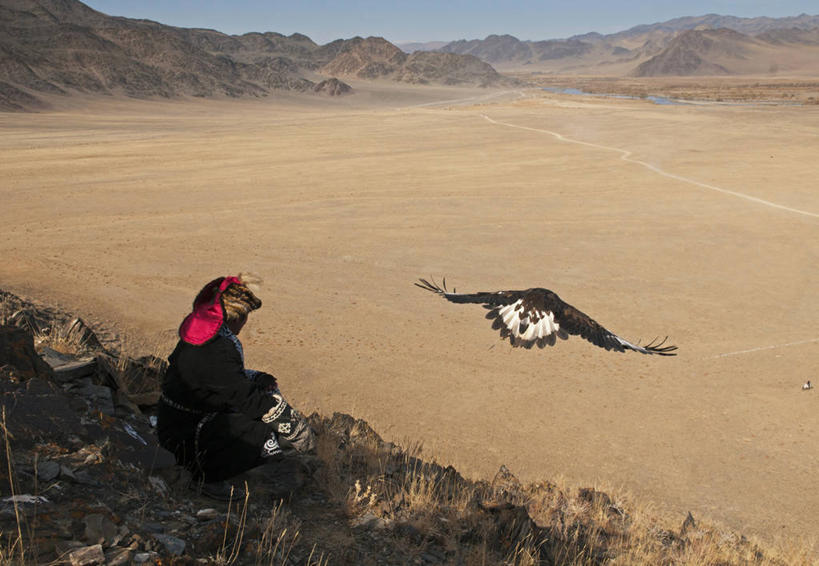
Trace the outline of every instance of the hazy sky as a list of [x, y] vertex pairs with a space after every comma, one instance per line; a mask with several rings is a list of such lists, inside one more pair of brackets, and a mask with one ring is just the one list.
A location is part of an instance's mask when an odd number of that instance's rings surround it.
[[340, 38], [375, 35], [384, 37], [392, 42], [470, 39], [481, 39], [490, 34], [511, 34], [523, 40], [535, 40], [561, 38], [589, 32], [612, 33], [640, 24], [649, 24], [681, 16], [692, 16], [713, 13], [746, 17], [764, 16], [777, 17], [819, 13], [818, 0], [651, 0], [508, 0], [504, 1], [426, 0], [399, 1], [381, 0], [352, 0], [341, 2], [317, 0], [86, 0], [90, 7], [110, 15], [149, 19], [174, 26], [211, 28], [230, 34], [239, 34], [252, 31], [273, 31], [285, 34], [301, 32], [320, 44]]

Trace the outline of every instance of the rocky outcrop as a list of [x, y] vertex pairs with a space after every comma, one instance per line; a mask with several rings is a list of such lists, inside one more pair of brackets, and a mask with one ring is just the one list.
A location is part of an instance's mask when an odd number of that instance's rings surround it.
[[532, 59], [533, 53], [531, 42], [524, 42], [511, 35], [496, 35], [492, 34], [481, 40], [460, 40], [452, 42], [439, 49], [440, 52], [474, 56], [489, 63], [516, 61], [526, 61]]
[[491, 35], [482, 40], [461, 40], [450, 43], [438, 50], [442, 52], [466, 55], [471, 55], [489, 63], [521, 63], [525, 64], [554, 59], [579, 57], [593, 50], [594, 44], [580, 39], [574, 38], [562, 40], [522, 41], [511, 35]]
[[[409, 501], [412, 485], [447, 486], [444, 497], [435, 504], [439, 515], [458, 503], [457, 496], [476, 488], [451, 468], [425, 462], [384, 441], [365, 421], [337, 413], [328, 418], [312, 415], [310, 421], [319, 438], [321, 459], [289, 460], [258, 468], [235, 480], [235, 484], [249, 487], [248, 497], [220, 503], [203, 496], [188, 472], [175, 464], [174, 457], [158, 445], [151, 413], [110, 401], [116, 396], [103, 369], [55, 379], [55, 373], [74, 356], [47, 350], [45, 357], [55, 368], [23, 379], [17, 368], [47, 366], [34, 349], [30, 330], [14, 326], [2, 326], [0, 336], [25, 336], [25, 348], [17, 347], [17, 337], [2, 352], [17, 365], [0, 367], [0, 405], [4, 417], [0, 431], [12, 460], [0, 467], [0, 484], [11, 487], [11, 496], [0, 499], [0, 537], [5, 545], [16, 532], [25, 533], [17, 543], [32, 564], [62, 560], [71, 565], [192, 563], [231, 555], [230, 564], [309, 563], [310, 557], [341, 553], [342, 563], [357, 564], [450, 563], [461, 563], [471, 545], [481, 544], [481, 551], [499, 559], [518, 546], [544, 542], [548, 533], [534, 524], [525, 507], [520, 484], [507, 471], [489, 486], [478, 485], [468, 519], [451, 524], [442, 516], [426, 529]], [[285, 496], [279, 491], [285, 479], [292, 479], [294, 474], [302, 477]], [[463, 537], [460, 551], [445, 542], [453, 536]], [[108, 411], [99, 402], [101, 388], [107, 390]], [[119, 360], [115, 367], [139, 364], [139, 360]], [[325, 540], [328, 529], [345, 541]], [[433, 505], [421, 498], [414, 505]], [[27, 324], [24, 318], [16, 317], [17, 324]], [[376, 465], [380, 484], [374, 484]]]
[[366, 79], [381, 79], [385, 78], [415, 84], [436, 84], [474, 86], [482, 87], [516, 85], [517, 81], [502, 76], [490, 65], [471, 55], [465, 55], [424, 51], [417, 51], [408, 55], [382, 38], [371, 37], [366, 39], [356, 38], [343, 45], [337, 46], [338, 50], [332, 60], [321, 69], [324, 73]]
[[314, 92], [325, 94], [331, 96], [340, 96], [352, 93], [352, 87], [336, 78], [331, 78], [320, 82], [313, 87]]
[[24, 382], [34, 378], [47, 379], [53, 375], [51, 368], [35, 352], [32, 335], [21, 328], [10, 326], [0, 326], [0, 365], [6, 373], [8, 379], [20, 382]]
[[409, 56], [395, 75], [396, 80], [417, 84], [427, 84], [433, 82], [451, 85], [467, 85], [484, 87], [491, 86], [511, 86], [518, 83], [497, 73], [490, 65], [471, 55], [459, 55], [421, 51], [417, 51]]
[[405, 53], [392, 44], [380, 37], [363, 38], [357, 37], [343, 42], [338, 52], [332, 60], [320, 69], [324, 74], [344, 76], [351, 76], [366, 79], [373, 79], [386, 77], [392, 74], [403, 64], [407, 57]]

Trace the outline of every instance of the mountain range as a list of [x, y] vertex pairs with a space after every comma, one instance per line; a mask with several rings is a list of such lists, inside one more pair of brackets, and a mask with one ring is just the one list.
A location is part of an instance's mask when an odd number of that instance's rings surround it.
[[491, 35], [482, 40], [457, 40], [436, 49], [443, 52], [474, 55], [503, 71], [522, 70], [556, 73], [652, 76], [662, 75], [757, 74], [781, 73], [819, 74], [819, 15], [805, 15], [782, 18], [743, 18], [710, 14], [704, 16], [676, 18], [665, 22], [636, 26], [624, 31], [606, 35], [593, 32], [568, 38], [537, 41], [522, 41], [510, 35]]
[[139, 98], [187, 96], [202, 97], [263, 97], [280, 90], [336, 97], [354, 91], [346, 81], [378, 79], [408, 83], [477, 86], [515, 86], [521, 83], [495, 71], [623, 76], [769, 74], [819, 75], [819, 16], [802, 15], [788, 18], [741, 18], [714, 14], [679, 18], [606, 35], [593, 32], [564, 39], [522, 41], [510, 35], [491, 35], [482, 40], [402, 44], [403, 49], [380, 37], [341, 39], [320, 46], [303, 34], [284, 35], [273, 32], [228, 35], [214, 30], [174, 27], [148, 20], [109, 16], [90, 8], [78, 0], [0, 0], [0, 110], [28, 110], [46, 106], [52, 95], [65, 95], [75, 92], [98, 95], [122, 95]]
[[383, 79], [417, 84], [436, 83], [452, 85], [491, 86], [513, 84], [514, 80], [501, 76], [488, 64], [471, 55], [436, 53], [407, 54], [382, 38], [374, 37], [338, 40], [320, 46], [303, 34], [282, 35], [274, 32], [228, 35], [214, 30], [179, 28], [151, 21], [109, 16], [94, 10], [77, 0], [1, 0], [0, 5], [0, 110], [22, 110], [45, 106], [48, 96], [77, 92], [104, 95], [124, 95], [137, 98], [181, 96], [214, 97], [267, 96], [276, 89], [334, 95], [349, 93], [353, 89], [341, 79]]

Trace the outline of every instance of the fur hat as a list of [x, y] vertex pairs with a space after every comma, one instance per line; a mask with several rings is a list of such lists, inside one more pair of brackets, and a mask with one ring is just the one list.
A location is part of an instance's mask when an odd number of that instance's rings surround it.
[[262, 302], [249, 287], [254, 284], [245, 279], [247, 274], [240, 273], [238, 277], [239, 283], [230, 284], [222, 294], [221, 298], [225, 316], [225, 322], [232, 321], [247, 316], [251, 311], [259, 309], [262, 305]]
[[[261, 307], [261, 301], [241, 278], [235, 277], [219, 277], [205, 285], [194, 300], [192, 312], [184, 319], [179, 329], [180, 338], [184, 341], [194, 345], [201, 345], [212, 339], [218, 332], [224, 323], [238, 319]], [[256, 286], [260, 280], [249, 275], [248, 279], [254, 279]]]

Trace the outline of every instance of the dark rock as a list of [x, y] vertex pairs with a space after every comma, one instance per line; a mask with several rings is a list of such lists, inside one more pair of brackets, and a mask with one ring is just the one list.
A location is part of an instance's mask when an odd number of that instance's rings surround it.
[[498, 501], [521, 503], [524, 498], [520, 481], [511, 472], [505, 465], [502, 465], [492, 481], [490, 488], [493, 495]]
[[66, 343], [76, 344], [81, 346], [88, 351], [95, 351], [104, 349], [102, 345], [94, 332], [82, 319], [77, 317], [69, 321], [61, 331], [61, 335]]
[[[6, 324], [10, 326], [14, 326], [25, 330], [34, 335], [49, 333], [51, 326], [50, 317], [29, 306], [25, 306], [19, 305], [23, 308], [17, 308], [19, 309], [6, 319]], [[11, 302], [7, 294], [0, 296], [7, 302]], [[18, 300], [13, 302], [22, 303]]]
[[136, 564], [143, 564], [156, 559], [159, 555], [155, 552], [150, 551], [148, 552], [141, 552], [133, 554], [133, 562]]
[[53, 549], [56, 554], [61, 556], [65, 556], [67, 557], [69, 553], [75, 550], [84, 548], [88, 545], [80, 541], [74, 540], [60, 540], [55, 542]]
[[363, 515], [359, 517], [352, 519], [350, 523], [352, 527], [370, 528], [374, 528], [379, 520], [379, 518], [372, 513], [368, 512]]
[[140, 407], [152, 407], [158, 404], [161, 393], [159, 390], [142, 393], [131, 393], [127, 396], [131, 402]]
[[65, 478], [70, 480], [76, 482], [76, 477], [72, 469], [65, 465], [60, 465], [60, 475]]
[[8, 429], [15, 439], [14, 448], [19, 449], [30, 447], [40, 440], [45, 440], [68, 446], [70, 438], [75, 437], [81, 442], [86, 433], [85, 428], [80, 422], [77, 414], [72, 407], [72, 398], [54, 384], [38, 378], [32, 378], [23, 386], [0, 381], [0, 400], [6, 411]]
[[48, 499], [43, 496], [27, 494], [17, 494], [17, 495], [5, 497], [0, 502], [0, 515], [16, 517], [18, 514], [25, 517], [34, 516], [42, 506], [50, 503]]
[[414, 544], [418, 545], [422, 543], [425, 537], [421, 531], [410, 523], [400, 523], [395, 526], [394, 531], [397, 535], [407, 538]]
[[420, 558], [424, 563], [429, 564], [444, 564], [446, 560], [446, 557], [444, 553], [436, 550], [437, 549], [428, 549], [420, 554]]
[[61, 364], [56, 366], [52, 365], [55, 380], [61, 383], [65, 383], [78, 380], [84, 378], [94, 376], [97, 370], [97, 365], [95, 360], [77, 360]]
[[110, 550], [105, 556], [107, 566], [125, 566], [131, 563], [133, 552], [127, 548], [115, 548]]
[[39, 354], [44, 361], [49, 364], [52, 368], [74, 362], [78, 359], [75, 356], [63, 353], [47, 346], [41, 346], [38, 350]]
[[154, 534], [159, 534], [164, 533], [166, 529], [164, 525], [160, 523], [154, 522], [146, 522], [141, 525], [144, 531]]
[[100, 544], [106, 546], [110, 546], [117, 535], [117, 529], [112, 520], [103, 514], [96, 513], [84, 516], [85, 529], [84, 533], [86, 541], [90, 544]]
[[140, 423], [136, 419], [129, 422], [125, 422], [119, 427], [113, 427], [104, 432], [109, 441], [109, 447], [111, 456], [126, 464], [131, 464], [141, 469], [149, 475], [162, 470], [175, 466], [176, 462], [174, 455], [159, 445], [156, 436], [147, 423]]
[[696, 528], [696, 523], [694, 518], [691, 512], [689, 511], [686, 518], [682, 524], [680, 531], [680, 536], [684, 536], [690, 531]]
[[150, 483], [152, 488], [160, 495], [163, 497], [168, 497], [168, 484], [161, 478], [157, 476], [150, 476], [148, 479], [148, 483]]
[[109, 387], [93, 384], [87, 379], [76, 388], [72, 390], [72, 393], [76, 393], [84, 398], [90, 409], [101, 412], [106, 415], [113, 416], [115, 412], [112, 392]]
[[6, 366], [6, 370], [10, 371], [11, 375], [19, 381], [26, 381], [33, 378], [49, 379], [54, 376], [50, 366], [41, 359], [35, 350], [32, 335], [23, 329], [10, 326], [1, 326], [0, 331], [0, 367]]
[[244, 481], [254, 484], [268, 496], [274, 499], [279, 499], [287, 497], [305, 485], [307, 478], [306, 468], [297, 456], [281, 456], [273, 458], [268, 458], [264, 464], [248, 471], [241, 475], [236, 477], [235, 481], [239, 484]]
[[142, 413], [141, 408], [150, 409], [158, 403], [160, 391], [156, 390], [136, 393], [131, 391], [128, 384], [160, 383], [163, 374], [167, 366], [167, 361], [151, 356], [146, 356], [136, 359], [129, 359], [122, 361], [107, 354], [97, 355], [97, 381], [111, 388], [114, 393], [115, 403], [128, 409], [131, 413], [139, 415]]
[[173, 536], [165, 534], [153, 534], [155, 539], [162, 544], [162, 545], [168, 553], [174, 556], [180, 556], [184, 553], [186, 545], [186, 541]]
[[578, 491], [578, 497], [592, 506], [602, 508], [611, 506], [612, 502], [610, 498], [606, 493], [598, 491], [593, 488], [580, 488]]
[[99, 354], [96, 359], [99, 366], [100, 378], [100, 383], [107, 385], [113, 389], [132, 395], [128, 384], [141, 383], [160, 383], [167, 366], [167, 361], [154, 356], [144, 356], [136, 359], [132, 358], [123, 359], [113, 357], [107, 354]]
[[201, 509], [202, 510], [197, 511], [196, 516], [198, 520], [203, 522], [213, 520], [222, 516], [216, 509], [211, 508]]
[[74, 471], [74, 482], [80, 485], [91, 487], [101, 487], [103, 484], [94, 477], [89, 471], [86, 470]]
[[669, 530], [659, 529], [654, 533], [658, 541], [665, 547], [670, 547], [676, 545], [680, 543], [681, 539], [677, 534]]
[[59, 477], [60, 471], [60, 464], [56, 462], [48, 460], [44, 460], [37, 463], [37, 475], [39, 480], [45, 482], [50, 482]]
[[331, 96], [338, 96], [348, 94], [353, 90], [351, 86], [336, 78], [332, 78], [321, 81], [313, 87], [314, 92], [324, 94]]
[[493, 519], [494, 525], [487, 539], [490, 546], [508, 551], [520, 545], [533, 541], [537, 541], [543, 538], [543, 532], [533, 521], [525, 507], [508, 503], [503, 503], [499, 505], [485, 506], [481, 508]]
[[[367, 422], [361, 419], [357, 419], [347, 414], [339, 413], [334, 413], [332, 417], [322, 423], [332, 434], [339, 437], [342, 443], [365, 444], [372, 446], [382, 446], [385, 444], [383, 440], [369, 425]], [[311, 426], [317, 431], [318, 420], [318, 416], [314, 414], [309, 419]]]
[[104, 555], [101, 544], [97, 544], [72, 551], [68, 554], [68, 560], [72, 566], [88, 566], [101, 565], [105, 564], [105, 555]]

